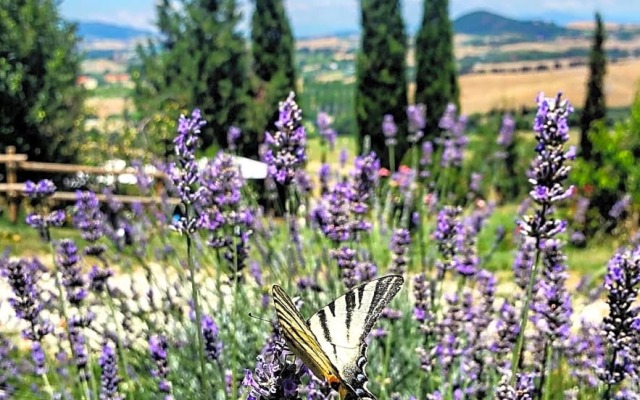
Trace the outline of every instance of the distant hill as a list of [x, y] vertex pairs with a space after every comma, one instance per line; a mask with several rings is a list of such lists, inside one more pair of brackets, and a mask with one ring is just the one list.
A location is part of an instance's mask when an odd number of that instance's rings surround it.
[[477, 11], [458, 17], [453, 21], [454, 33], [487, 36], [514, 35], [529, 39], [549, 39], [561, 36], [568, 36], [576, 34], [576, 31], [549, 22], [516, 20], [486, 11]]
[[100, 22], [89, 22], [79, 21], [77, 34], [86, 41], [105, 40], [113, 40], [126, 41], [138, 38], [149, 37], [154, 35], [154, 33], [150, 31], [138, 29], [133, 27]]

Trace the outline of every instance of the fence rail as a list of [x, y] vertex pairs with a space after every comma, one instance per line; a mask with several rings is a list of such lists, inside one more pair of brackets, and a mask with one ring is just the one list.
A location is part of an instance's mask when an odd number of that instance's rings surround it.
[[[15, 224], [18, 219], [20, 203], [25, 191], [25, 184], [17, 181], [17, 171], [33, 171], [49, 173], [68, 173], [72, 174], [83, 173], [91, 175], [108, 175], [115, 176], [129, 174], [135, 174], [136, 170], [129, 168], [119, 169], [91, 166], [28, 161], [27, 154], [17, 154], [15, 146], [7, 146], [6, 154], [0, 154], [0, 164], [6, 164], [6, 183], [0, 183], [0, 193], [6, 193], [8, 200], [8, 217], [10, 222]], [[105, 195], [97, 193], [96, 198], [102, 202], [106, 201], [110, 198], [123, 203], [136, 203], [149, 204], [167, 201], [171, 204], [178, 204], [179, 200], [175, 198], [164, 199], [158, 196]], [[76, 199], [76, 194], [72, 192], [58, 191], [51, 198], [55, 200], [66, 201], [72, 201]], [[167, 176], [159, 170], [146, 174], [160, 181]]]

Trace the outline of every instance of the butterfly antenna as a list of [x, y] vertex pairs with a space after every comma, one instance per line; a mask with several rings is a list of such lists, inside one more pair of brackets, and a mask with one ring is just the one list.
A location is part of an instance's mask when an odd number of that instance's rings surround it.
[[262, 317], [256, 315], [250, 312], [248, 314], [249, 318], [250, 317], [264, 322], [271, 323], [271, 321]]

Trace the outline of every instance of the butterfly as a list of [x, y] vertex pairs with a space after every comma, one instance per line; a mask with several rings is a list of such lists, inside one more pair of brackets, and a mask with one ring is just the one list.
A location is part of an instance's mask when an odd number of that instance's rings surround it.
[[364, 370], [367, 362], [367, 344], [365, 340], [383, 310], [403, 286], [404, 278], [399, 275], [388, 275], [357, 286], [318, 311], [306, 321], [285, 291], [279, 285], [274, 285], [272, 290], [274, 302], [280, 328], [290, 350], [320, 379], [325, 379], [333, 389], [339, 392], [342, 399], [358, 399], [373, 400], [377, 398], [366, 388], [367, 378]]

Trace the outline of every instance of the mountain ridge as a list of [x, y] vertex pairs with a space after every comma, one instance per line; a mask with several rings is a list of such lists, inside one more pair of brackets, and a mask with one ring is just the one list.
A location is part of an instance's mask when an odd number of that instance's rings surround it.
[[108, 22], [92, 21], [74, 21], [77, 25], [77, 34], [86, 41], [103, 40], [121, 40], [125, 41], [153, 36], [156, 34], [149, 30], [145, 30], [122, 24], [116, 24]]
[[525, 39], [534, 39], [538, 40], [551, 39], [561, 36], [572, 36], [579, 33], [576, 31], [554, 23], [540, 20], [522, 20], [511, 18], [488, 11], [484, 10], [478, 10], [463, 15], [457, 18], [453, 22], [453, 28], [455, 33], [481, 36], [489, 36], [512, 35], [519, 36]]
[[[550, 39], [560, 36], [572, 36], [578, 34], [578, 31], [552, 22], [547, 22], [540, 19], [518, 19], [507, 17], [487, 10], [477, 10], [462, 15], [452, 20], [453, 29], [455, 33], [482, 36], [515, 35], [525, 39]], [[95, 21], [76, 21], [78, 27], [77, 34], [86, 41], [107, 40], [120, 40], [124, 41], [155, 36], [155, 32], [126, 25]], [[326, 37], [345, 37], [360, 33], [358, 29], [337, 29], [336, 32], [318, 35], [301, 35], [296, 39], [308, 39]], [[415, 33], [418, 27], [409, 27], [408, 30], [411, 34]]]

